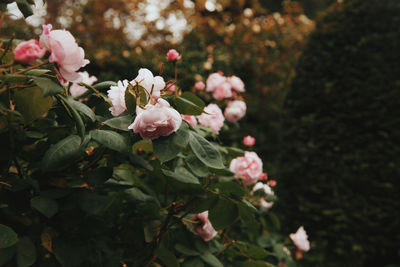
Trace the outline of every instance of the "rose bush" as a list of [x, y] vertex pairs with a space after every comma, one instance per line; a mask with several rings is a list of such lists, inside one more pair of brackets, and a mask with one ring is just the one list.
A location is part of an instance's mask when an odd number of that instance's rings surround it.
[[[184, 92], [177, 86], [174, 91], [168, 90], [170, 84], [176, 84], [176, 76], [165, 83], [163, 76], [155, 76], [147, 69], [140, 69], [137, 77], [129, 82], [129, 76], [117, 82], [111, 81], [95, 82], [88, 73], [84, 78], [77, 71], [88, 62], [84, 58], [84, 50], [77, 45], [74, 37], [67, 31], [44, 26], [44, 32], [40, 38], [41, 44], [50, 51], [49, 61], [37, 59], [38, 64], [24, 69], [14, 67], [13, 58], [6, 47], [11, 47], [11, 40], [2, 40], [1, 60], [4, 67], [1, 71], [0, 116], [1, 167], [0, 186], [0, 266], [160, 266], [252, 266], [268, 266], [272, 264], [295, 264], [283, 242], [287, 237], [278, 236], [279, 222], [270, 208], [275, 198], [263, 175], [262, 162], [256, 154], [226, 143], [217, 136], [224, 129], [224, 116], [221, 109], [225, 104], [220, 102], [206, 104], [203, 99], [190, 92]], [[233, 79], [231, 101], [239, 101], [243, 86], [237, 79]], [[228, 80], [219, 73], [216, 79]], [[263, 181], [249, 188], [259, 180]]]

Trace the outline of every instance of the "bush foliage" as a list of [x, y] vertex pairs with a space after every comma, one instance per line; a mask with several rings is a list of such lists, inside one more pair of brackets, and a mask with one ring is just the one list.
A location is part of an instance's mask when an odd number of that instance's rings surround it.
[[297, 67], [297, 73], [285, 103], [284, 139], [279, 169], [280, 184], [279, 189], [281, 211], [284, 215], [284, 226], [291, 230], [301, 221], [310, 232], [310, 238], [315, 241], [312, 266], [378, 266], [399, 263], [400, 257], [399, 245], [400, 235], [400, 203], [398, 199], [400, 192], [400, 149], [398, 145], [400, 140], [400, 61], [400, 1], [357, 0], [334, 5], [318, 25]]

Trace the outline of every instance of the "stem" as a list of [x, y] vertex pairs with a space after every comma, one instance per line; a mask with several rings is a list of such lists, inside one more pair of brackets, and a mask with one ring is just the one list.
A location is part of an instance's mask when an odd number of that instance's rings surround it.
[[15, 34], [13, 34], [11, 38], [7, 44], [7, 45], [3, 53], [0, 58], [0, 61], [1, 63], [4, 57], [8, 52], [8, 51], [11, 47], [14, 37], [15, 39]]
[[33, 69], [38, 68], [48, 63], [50, 61], [46, 60], [45, 61], [41, 63], [30, 67], [15, 73], [13, 74], [20, 74], [25, 73], [25, 72]]

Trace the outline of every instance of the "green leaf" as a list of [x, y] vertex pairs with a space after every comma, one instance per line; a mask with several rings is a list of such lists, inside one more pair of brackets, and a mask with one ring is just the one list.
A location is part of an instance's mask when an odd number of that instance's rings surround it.
[[40, 166], [43, 171], [57, 170], [61, 167], [67, 166], [73, 160], [74, 160], [80, 156], [82, 152], [80, 148], [81, 144], [81, 138], [76, 135], [71, 135], [66, 137], [50, 147], [46, 152], [41, 162]]
[[202, 114], [205, 105], [204, 101], [191, 92], [184, 92], [182, 95], [175, 99], [174, 100], [175, 105], [178, 112], [182, 114], [191, 115], [198, 115]]
[[103, 124], [104, 124], [112, 128], [124, 131], [129, 131], [128, 127], [132, 122], [132, 116], [128, 115], [127, 116], [123, 116], [112, 118], [103, 122]]
[[[238, 215], [238, 213], [236, 205], [231, 201], [227, 199], [222, 198], [220, 199], [219, 199], [217, 203], [209, 212], [209, 218], [214, 228], [217, 230], [223, 229], [230, 225], [234, 222]], [[223, 216], [220, 215], [223, 214]]]
[[216, 169], [220, 169], [224, 168], [224, 165], [222, 161], [222, 158], [218, 150], [208, 141], [204, 138], [198, 134], [192, 131], [190, 131], [190, 133], [189, 144], [194, 153], [205, 165]]
[[137, 142], [132, 146], [132, 153], [136, 154], [140, 151], [145, 151], [143, 152], [149, 153], [153, 152], [153, 144], [151, 140], [141, 140]]
[[71, 97], [70, 96], [67, 100], [68, 104], [75, 109], [88, 117], [94, 122], [96, 121], [96, 118], [94, 113], [91, 108], [90, 108], [86, 105], [80, 102], [75, 100]]
[[214, 267], [224, 267], [222, 263], [212, 254], [208, 251], [205, 251], [200, 255], [201, 259], [207, 263], [208, 264]]
[[144, 232], [145, 240], [148, 244], [149, 243], [158, 235], [161, 225], [161, 222], [158, 220], [147, 221], [144, 227]]
[[103, 212], [109, 208], [114, 200], [113, 197], [99, 195], [95, 193], [89, 192], [80, 192], [78, 196], [79, 200], [79, 206], [82, 210], [91, 215], [97, 215]]
[[[26, 75], [31, 76], [40, 76], [46, 73], [50, 72], [50, 70], [46, 69], [32, 69], [30, 70], [25, 72]], [[39, 84], [38, 86], [40, 87]]]
[[199, 252], [187, 247], [188, 246], [183, 245], [178, 243], [179, 244], [176, 244], [174, 248], [179, 252], [185, 255], [190, 256], [196, 256], [201, 254]]
[[17, 234], [9, 227], [5, 225], [1, 224], [0, 225], [0, 249], [1, 249], [13, 246], [18, 240]]
[[30, 266], [34, 264], [36, 260], [36, 251], [35, 247], [33, 243], [29, 237], [22, 237], [17, 244], [17, 254], [16, 258], [18, 267], [26, 267]]
[[229, 181], [231, 182], [222, 182], [215, 184], [212, 188], [218, 189], [220, 193], [221, 193], [227, 196], [232, 196], [240, 198], [244, 196], [245, 195], [245, 191], [242, 185], [241, 185], [236, 182]]
[[170, 135], [165, 137], [161, 137], [153, 141], [153, 149], [155, 154], [160, 161], [162, 163], [166, 162], [176, 157], [180, 151], [184, 149], [187, 145], [189, 141], [189, 133], [187, 124], [182, 124], [178, 131]]
[[18, 8], [26, 19], [28, 17], [32, 15], [33, 15], [33, 11], [29, 3], [25, 0], [16, 0], [16, 1]]
[[152, 165], [146, 160], [140, 156], [130, 153], [129, 155], [129, 159], [132, 164], [142, 167], [150, 171], [153, 171], [154, 169]]
[[197, 177], [196, 177], [187, 170], [186, 168], [182, 167], [177, 167], [174, 172], [163, 169], [162, 172], [166, 175], [178, 181], [183, 183], [196, 184], [200, 184], [200, 183]]
[[113, 81], [105, 81], [103, 82], [98, 83], [92, 86], [94, 87], [94, 88], [98, 90], [102, 90], [109, 89], [111, 85], [112, 86], [117, 86], [117, 83]]
[[239, 250], [242, 254], [243, 255], [249, 258], [256, 259], [262, 259], [269, 256], [274, 253], [272, 253], [267, 251], [263, 248], [257, 245], [241, 241], [236, 241], [238, 242], [233, 243], [233, 247]]
[[209, 174], [209, 170], [208, 169], [204, 164], [204, 163], [199, 160], [196, 156], [192, 155], [188, 156], [190, 157], [187, 157], [186, 162], [187, 165], [194, 174], [200, 177], [205, 177]]
[[49, 78], [39, 77], [33, 76], [32, 79], [37, 86], [42, 89], [44, 96], [50, 96], [55, 95], [64, 91], [63, 87], [62, 87], [54, 82], [50, 79]]
[[130, 114], [135, 114], [136, 110], [136, 98], [131, 91], [131, 90], [128, 86], [125, 91], [124, 100], [125, 98], [125, 104], [127, 109]]
[[133, 188], [125, 190], [125, 193], [130, 197], [135, 200], [142, 201], [142, 202], [149, 201], [153, 200], [154, 198], [153, 197], [142, 192], [140, 189], [136, 188]]
[[159, 246], [155, 251], [155, 252], [161, 260], [165, 265], [167, 267], [179, 267], [178, 261], [173, 253], [163, 246]]
[[14, 92], [14, 101], [16, 106], [16, 110], [18, 111], [23, 115], [25, 124], [28, 124], [33, 121], [43, 116], [51, 107], [53, 103], [53, 99], [50, 97], [44, 97], [42, 90], [38, 87], [28, 87], [30, 88], [16, 89]]
[[25, 81], [30, 78], [29, 77], [23, 74], [4, 74], [6, 75], [2, 75], [0, 80], [10, 83], [14, 84], [26, 82]]
[[0, 266], [2, 266], [11, 260], [14, 255], [16, 250], [15, 246], [10, 246], [12, 247], [4, 248], [0, 248]]
[[62, 100], [61, 101], [66, 105], [64, 107], [70, 112], [74, 120], [76, 125], [77, 131], [80, 137], [83, 138], [85, 137], [85, 126], [83, 122], [82, 118], [74, 107], [70, 104], [66, 98], [60, 95], [58, 95], [57, 98]]
[[185, 259], [184, 264], [183, 262], [182, 267], [204, 267], [204, 264], [202, 260], [198, 258], [188, 258], [190, 259]]
[[34, 208], [49, 218], [56, 214], [58, 211], [58, 206], [57, 202], [51, 199], [40, 196], [36, 197], [35, 197], [30, 200], [31, 207]]
[[91, 133], [92, 138], [110, 149], [117, 151], [124, 152], [128, 152], [130, 148], [129, 146], [129, 142], [121, 135], [113, 131], [105, 130], [92, 130]]

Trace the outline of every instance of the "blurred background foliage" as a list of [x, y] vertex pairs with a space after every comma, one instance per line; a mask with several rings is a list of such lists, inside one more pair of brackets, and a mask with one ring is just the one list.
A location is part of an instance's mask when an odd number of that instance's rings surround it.
[[[239, 76], [246, 83], [248, 112], [239, 129], [238, 125], [231, 125], [235, 136], [225, 136], [221, 139], [230, 141], [249, 134], [257, 138], [257, 152], [261, 155], [270, 178], [278, 179], [280, 206], [276, 208], [282, 215], [284, 232], [294, 232], [299, 223], [304, 225], [312, 241], [312, 249], [302, 262], [305, 266], [368, 266], [369, 262], [376, 266], [393, 263], [399, 258], [398, 244], [399, 206], [395, 199], [399, 194], [397, 181], [399, 172], [396, 163], [398, 136], [391, 133], [398, 123], [394, 120], [383, 125], [382, 118], [395, 118], [399, 87], [399, 41], [398, 30], [400, 12], [398, 1], [361, 0], [300, 0], [296, 1], [278, 0], [170, 0], [166, 1], [136, 0], [91, 1], [87, 0], [50, 0], [31, 21], [32, 29], [27, 29], [23, 20], [7, 17], [2, 35], [13, 33], [20, 39], [36, 38], [41, 32], [41, 23], [51, 23], [56, 28], [68, 28], [78, 40], [91, 62], [85, 69], [102, 80], [121, 80], [135, 77], [139, 68], [146, 67], [168, 79], [173, 79], [173, 69], [166, 62], [165, 53], [171, 48], [177, 49], [183, 56], [178, 65], [179, 70], [178, 85], [184, 90], [191, 90], [196, 80], [205, 80], [210, 73], [218, 71]], [[380, 232], [381, 221], [389, 226]]]

